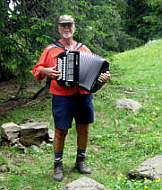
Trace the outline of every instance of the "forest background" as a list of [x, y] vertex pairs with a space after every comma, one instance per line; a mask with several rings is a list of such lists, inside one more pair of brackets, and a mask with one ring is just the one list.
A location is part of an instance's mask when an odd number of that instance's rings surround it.
[[76, 40], [85, 44], [95, 53], [102, 56], [110, 57], [115, 52], [120, 52], [140, 46], [151, 40], [162, 38], [162, 26], [161, 22], [162, 0], [99, 0], [40, 0], [42, 1], [34, 0], [1, 0], [0, 5], [0, 81], [8, 80], [15, 76], [22, 83], [28, 79], [28, 75], [31, 71], [31, 69], [38, 60], [41, 53], [47, 45], [57, 41], [59, 38], [57, 28], [58, 16], [65, 14], [70, 14], [76, 19], [76, 27], [75, 40]]

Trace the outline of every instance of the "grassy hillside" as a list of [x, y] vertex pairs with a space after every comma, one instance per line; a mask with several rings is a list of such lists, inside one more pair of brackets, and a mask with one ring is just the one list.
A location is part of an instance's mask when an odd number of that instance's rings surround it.
[[[127, 172], [137, 166], [145, 160], [161, 153], [160, 149], [162, 129], [161, 127], [162, 123], [162, 60], [161, 50], [162, 48], [162, 40], [158, 41], [136, 49], [115, 55], [112, 62], [111, 69], [112, 76], [111, 81], [95, 94], [93, 100], [95, 108], [95, 123], [91, 125], [90, 131], [89, 144], [87, 152], [87, 162], [92, 169], [92, 173], [90, 177], [102, 184], [106, 187], [115, 190], [119, 189], [124, 190], [141, 190], [145, 189], [156, 190], [160, 189], [160, 181], [134, 180], [130, 181], [124, 176]], [[40, 146], [44, 153], [36, 153], [28, 147], [28, 153], [25, 154], [15, 148], [0, 147], [0, 165], [5, 164], [8, 169], [5, 173], [0, 173], [0, 186], [10, 190], [20, 190], [26, 187], [31, 187], [32, 190], [56, 190], [70, 182], [83, 176], [74, 169], [74, 165], [76, 152], [76, 134], [74, 124], [73, 127], [69, 132], [66, 142], [64, 154], [64, 161], [65, 177], [63, 182], [57, 183], [52, 180], [53, 170], [53, 150], [52, 145], [46, 145]], [[51, 109], [50, 96], [41, 102], [33, 101], [26, 105], [9, 113], [7, 118], [1, 120], [0, 123], [12, 121], [20, 125], [26, 119], [44, 121], [48, 121], [53, 129], [53, 123]], [[129, 110], [117, 109], [115, 106], [115, 100], [123, 97], [135, 100], [142, 104], [140, 111], [135, 113]]]

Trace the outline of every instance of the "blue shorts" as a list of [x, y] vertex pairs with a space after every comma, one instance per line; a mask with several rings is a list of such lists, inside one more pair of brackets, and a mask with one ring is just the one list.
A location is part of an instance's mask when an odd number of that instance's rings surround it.
[[64, 96], [54, 95], [52, 101], [52, 110], [54, 119], [55, 127], [61, 129], [67, 129], [71, 128], [73, 117], [75, 120], [76, 124], [88, 124], [93, 122], [94, 120], [94, 110], [92, 102], [92, 95], [90, 94], [74, 94], [76, 95]]

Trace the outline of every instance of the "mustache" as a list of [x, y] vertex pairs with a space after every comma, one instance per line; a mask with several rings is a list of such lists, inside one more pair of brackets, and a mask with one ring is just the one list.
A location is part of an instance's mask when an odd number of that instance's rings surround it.
[[72, 37], [73, 34], [71, 33], [67, 33], [69, 34], [62, 34], [63, 38], [67, 38]]

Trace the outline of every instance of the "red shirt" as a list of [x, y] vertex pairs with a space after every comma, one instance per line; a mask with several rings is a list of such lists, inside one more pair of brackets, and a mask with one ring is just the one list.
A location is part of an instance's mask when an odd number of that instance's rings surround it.
[[[40, 76], [40, 73], [39, 66], [47, 67], [51, 67], [56, 66], [57, 62], [57, 56], [61, 53], [65, 51], [63, 48], [59, 47], [52, 47], [56, 44], [52, 44], [46, 47], [41, 55], [39, 60], [32, 70], [36, 79], [39, 80], [43, 80], [44, 78], [45, 77], [41, 78]], [[89, 92], [83, 89], [79, 88], [75, 88], [73, 89], [69, 88], [65, 88], [59, 85], [56, 80], [52, 79], [51, 82], [49, 93], [56, 95], [71, 95], [77, 93], [85, 94], [89, 94]], [[77, 50], [83, 52], [90, 53], [91, 55], [91, 51], [84, 45]], [[60, 41], [62, 45], [64, 45], [62, 41], [63, 40], [59, 40], [59, 43]]]

